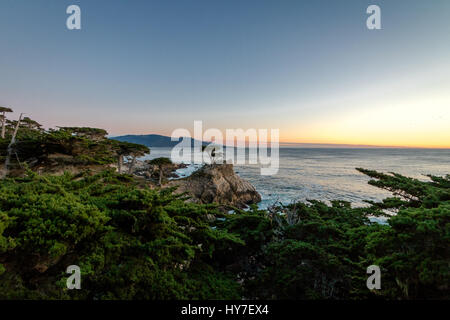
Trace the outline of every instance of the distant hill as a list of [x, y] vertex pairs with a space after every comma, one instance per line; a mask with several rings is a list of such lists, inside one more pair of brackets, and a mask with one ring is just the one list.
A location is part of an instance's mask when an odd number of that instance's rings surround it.
[[[173, 147], [180, 142], [182, 138], [177, 141], [172, 141], [170, 137], [165, 136], [156, 134], [149, 134], [145, 135], [128, 135], [113, 137], [109, 138], [120, 141], [140, 144], [144, 145], [148, 147]], [[186, 138], [191, 140], [191, 145], [193, 145], [195, 140], [191, 138]]]

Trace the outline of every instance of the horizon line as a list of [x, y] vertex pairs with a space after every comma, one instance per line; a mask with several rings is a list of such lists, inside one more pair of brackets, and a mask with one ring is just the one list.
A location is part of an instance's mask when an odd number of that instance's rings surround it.
[[[445, 150], [450, 149], [450, 146], [413, 146], [391, 145], [382, 145], [360, 144], [341, 143], [311, 142], [292, 142], [288, 141], [286, 142], [280, 141], [279, 144], [280, 147], [292, 146], [293, 147], [311, 147], [315, 146], [315, 148], [331, 148], [335, 147], [346, 148], [359, 148], [363, 149], [376, 148], [406, 149], [440, 149]], [[133, 136], [137, 136], [156, 135], [171, 138], [170, 136], [165, 135], [157, 133], [148, 133], [146, 134], [123, 134], [119, 135], [113, 134], [108, 134], [107, 137], [112, 138], [131, 135]], [[271, 143], [271, 141], [267, 141], [267, 145]], [[187, 137], [193, 139], [193, 137]], [[229, 146], [225, 144], [225, 146], [231, 147]]]

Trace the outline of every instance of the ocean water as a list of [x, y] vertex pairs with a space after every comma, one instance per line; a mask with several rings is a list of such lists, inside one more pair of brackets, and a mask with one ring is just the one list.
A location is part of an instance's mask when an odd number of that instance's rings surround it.
[[[344, 200], [352, 202], [353, 206], [365, 206], [364, 200], [378, 201], [391, 195], [389, 192], [379, 189], [368, 184], [369, 178], [354, 169], [358, 167], [386, 172], [394, 172], [422, 180], [427, 180], [426, 174], [441, 175], [450, 174], [450, 149], [391, 149], [329, 148], [293, 148], [281, 147], [279, 154], [279, 170], [277, 174], [272, 176], [261, 176], [259, 165], [235, 165], [235, 170], [240, 176], [253, 184], [262, 197], [260, 207], [264, 208], [278, 202], [286, 204], [296, 201], [305, 201], [309, 199], [324, 200]], [[151, 154], [146, 156], [145, 159], [150, 159], [158, 157], [170, 157], [171, 148], [151, 148]], [[186, 176], [193, 171], [194, 167], [190, 167], [181, 172], [182, 176]]]

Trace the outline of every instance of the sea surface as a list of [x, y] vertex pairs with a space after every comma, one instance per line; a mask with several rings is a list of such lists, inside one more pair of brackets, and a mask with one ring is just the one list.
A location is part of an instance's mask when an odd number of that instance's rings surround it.
[[[371, 149], [351, 148], [295, 148], [281, 147], [279, 151], [279, 170], [277, 174], [272, 176], [261, 176], [259, 165], [235, 165], [235, 170], [240, 176], [253, 184], [262, 197], [261, 209], [279, 202], [286, 204], [296, 201], [305, 201], [309, 199], [314, 199], [326, 201], [333, 200], [344, 200], [352, 202], [352, 206], [365, 206], [364, 200], [378, 201], [391, 195], [389, 192], [379, 189], [368, 184], [369, 178], [354, 169], [358, 167], [386, 172], [394, 172], [422, 180], [428, 180], [425, 174], [441, 175], [450, 174], [450, 149], [387, 149], [375, 148]], [[170, 157], [171, 148], [151, 148], [151, 154], [146, 156], [145, 159], [150, 159], [158, 157]], [[180, 171], [180, 176], [187, 176], [199, 167], [199, 165], [193, 165]]]

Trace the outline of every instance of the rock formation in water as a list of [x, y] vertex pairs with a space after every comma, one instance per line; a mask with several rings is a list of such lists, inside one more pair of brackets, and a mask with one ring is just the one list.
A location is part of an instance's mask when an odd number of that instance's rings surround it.
[[234, 171], [232, 164], [213, 164], [206, 165], [194, 173], [189, 177], [177, 180], [173, 180], [168, 183], [168, 186], [177, 186], [176, 193], [186, 193], [190, 195], [194, 201], [201, 203], [218, 203], [224, 205], [229, 205], [244, 208], [249, 204], [257, 203], [261, 201], [261, 197], [252, 184], [238, 176]]

